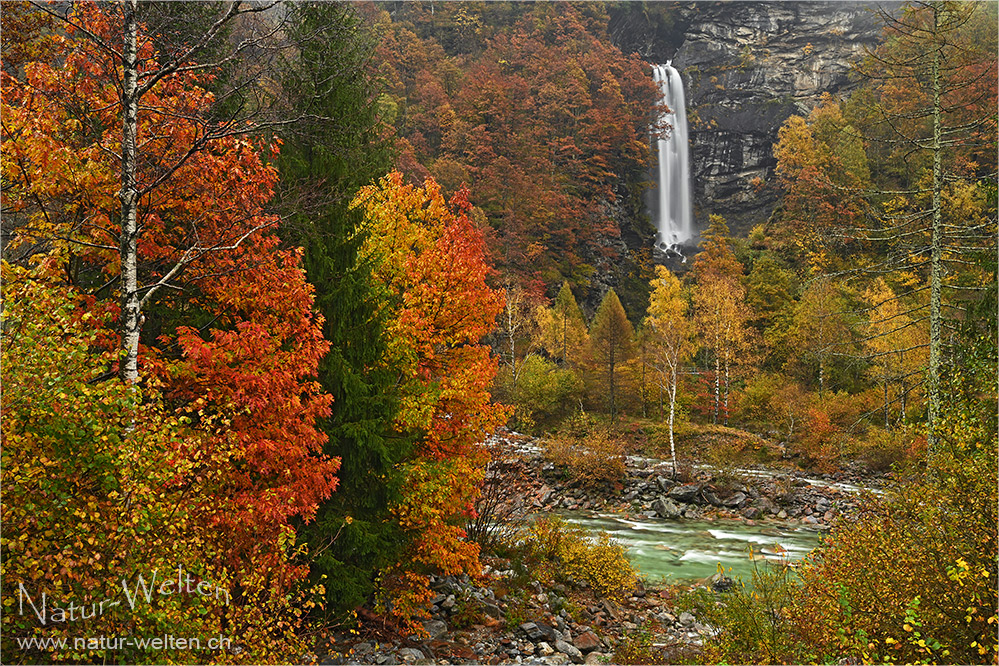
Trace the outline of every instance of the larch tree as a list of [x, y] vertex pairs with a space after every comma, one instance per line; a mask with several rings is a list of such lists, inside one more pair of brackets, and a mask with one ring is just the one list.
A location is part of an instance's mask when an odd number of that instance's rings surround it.
[[871, 194], [871, 221], [847, 232], [882, 247], [882, 260], [863, 269], [865, 273], [913, 271], [922, 277], [923, 284], [897, 298], [909, 298], [914, 293], [927, 292], [928, 296], [909, 313], [914, 324], [928, 325], [928, 355], [925, 388], [928, 403], [927, 430], [930, 457], [935, 451], [941, 414], [941, 373], [945, 365], [945, 332], [962, 313], [981, 285], [994, 282], [995, 276], [980, 259], [995, 254], [995, 222], [997, 49], [995, 6], [991, 4], [936, 1], [908, 3], [898, 15], [881, 12], [887, 40], [857, 69], [866, 80], [869, 106], [860, 131], [892, 168], [893, 180], [879, 183]]
[[791, 356], [790, 364], [801, 363], [806, 369], [807, 374], [813, 372], [818, 386], [818, 392], [820, 399], [829, 382], [829, 366], [831, 359], [849, 353], [853, 344], [853, 338], [848, 319], [848, 308], [845, 300], [834, 283], [828, 279], [817, 279], [807, 286], [796, 306], [791, 333], [791, 337], [795, 344], [795, 351]]
[[677, 474], [676, 452], [674, 437], [674, 425], [677, 401], [677, 392], [682, 364], [688, 361], [696, 350], [695, 343], [695, 329], [688, 313], [689, 304], [680, 281], [663, 266], [656, 266], [656, 275], [646, 320], [649, 336], [650, 355], [655, 368], [660, 377], [661, 387], [669, 397], [668, 425], [673, 477]]
[[863, 299], [867, 307], [863, 326], [865, 337], [861, 340], [870, 364], [868, 375], [882, 386], [884, 426], [886, 430], [890, 428], [890, 414], [893, 406], [898, 408], [897, 422], [902, 423], [905, 419], [908, 406], [919, 396], [922, 376], [925, 371], [927, 350], [925, 328], [914, 326], [905, 303], [899, 300], [893, 290], [883, 278], [878, 278], [863, 292]]
[[615, 291], [611, 288], [605, 295], [595, 315], [590, 328], [590, 343], [593, 356], [597, 363], [606, 368], [609, 406], [612, 419], [617, 417], [617, 377], [620, 365], [624, 363], [633, 352], [634, 344], [634, 330]]
[[732, 367], [740, 361], [740, 352], [747, 347], [748, 333], [746, 324], [750, 316], [745, 300], [745, 289], [742, 285], [743, 268], [732, 250], [727, 223], [721, 216], [711, 214], [709, 227], [703, 235], [702, 252], [697, 255], [693, 268], [695, 281], [694, 299], [695, 319], [701, 338], [701, 347], [710, 351], [714, 367], [714, 391], [713, 422], [717, 424], [720, 415], [728, 423]]
[[571, 365], [580, 363], [580, 355], [586, 346], [588, 333], [585, 322], [568, 282], [564, 281], [552, 306], [545, 317], [541, 332], [544, 347], [551, 357], [564, 365]]

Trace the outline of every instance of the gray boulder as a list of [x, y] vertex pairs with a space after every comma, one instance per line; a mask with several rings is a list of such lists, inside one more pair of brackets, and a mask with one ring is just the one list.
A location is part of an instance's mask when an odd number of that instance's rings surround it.
[[698, 500], [702, 485], [694, 483], [678, 486], [673, 488], [669, 491], [668, 496], [677, 501], [687, 503], [693, 503]]
[[665, 498], [661, 498], [652, 503], [652, 510], [659, 516], [666, 519], [678, 519], [681, 515], [681, 510], [671, 499]]
[[756, 501], [756, 505], [763, 513], [775, 514], [779, 513], [780, 509], [769, 497], [763, 496]]
[[447, 631], [447, 626], [442, 620], [428, 620], [423, 623], [423, 625], [432, 640], [440, 639]]
[[496, 606], [497, 605], [486, 602], [482, 604], [484, 613], [488, 616], [498, 620], [502, 620], [504, 616], [503, 610]]
[[746, 502], [747, 496], [741, 492], [737, 492], [723, 502], [724, 506], [731, 508], [739, 508]]
[[403, 661], [408, 662], [424, 659], [425, 655], [421, 651], [414, 648], [405, 647], [398, 650], [397, 654]]
[[704, 488], [701, 493], [702, 499], [713, 506], [719, 507], [722, 506], [722, 501], [718, 498], [717, 494], [708, 488]]
[[573, 645], [563, 640], [557, 640], [554, 646], [555, 650], [567, 655], [574, 663], [584, 663], [584, 658], [581, 652]]

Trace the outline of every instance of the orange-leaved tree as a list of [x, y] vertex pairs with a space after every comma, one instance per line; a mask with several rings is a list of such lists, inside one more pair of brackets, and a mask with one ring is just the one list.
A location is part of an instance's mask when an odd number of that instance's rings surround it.
[[503, 305], [502, 294], [488, 286], [483, 237], [468, 217], [470, 206], [465, 188], [446, 201], [436, 183], [429, 178], [422, 187], [404, 185], [401, 174], [395, 172], [359, 192], [354, 205], [363, 207], [371, 232], [362, 251], [376, 263], [375, 276], [385, 289], [386, 305], [391, 311], [389, 361], [399, 372], [401, 405], [395, 426], [400, 431], [419, 434], [418, 442], [407, 464], [404, 496], [393, 513], [412, 538], [403, 560], [383, 574], [383, 592], [392, 599], [393, 613], [407, 622], [417, 615], [430, 596], [427, 574], [478, 573], [478, 545], [467, 541], [462, 525], [473, 510], [486, 457], [477, 444], [507, 417], [507, 409], [491, 402], [488, 390], [498, 364], [481, 340], [490, 331]]
[[[191, 489], [183, 498], [227, 546], [214, 552], [214, 568], [225, 570], [234, 604], [227, 611], [226, 628], [241, 634], [250, 660], [268, 660], [292, 645], [296, 610], [287, 606], [293, 586], [305, 576], [304, 567], [292, 565], [287, 545], [294, 542], [290, 518], [309, 519], [335, 486], [338, 461], [320, 456], [324, 437], [314, 424], [329, 411], [329, 400], [314, 381], [317, 363], [327, 348], [297, 250], [281, 248], [271, 230], [279, 220], [265, 211], [278, 175], [261, 156], [278, 145], [208, 131], [206, 116], [213, 98], [196, 71], [180, 69], [150, 82], [137, 116], [137, 190], [134, 268], [141, 286], [136, 293], [144, 317], [136, 367], [138, 383], [120, 373], [131, 386], [157, 390], [167, 406], [201, 434], [186, 443], [182, 454], [195, 462], [188, 478], [180, 465], [176, 482]], [[115, 13], [86, 3], [77, 7], [66, 32], [52, 35], [52, 60], [25, 62], [22, 68], [3, 72], [3, 203], [8, 239], [4, 259], [25, 266], [46, 255], [62, 268], [57, 284], [89, 295], [88, 308], [103, 324], [95, 343], [106, 349], [122, 348], [122, 300], [113, 291], [125, 292], [122, 250], [121, 177], [122, 102], [113, 82], [122, 80], [121, 63], [103, 47], [122, 39]], [[107, 355], [92, 382], [111, 382], [128, 353]], [[136, 43], [144, 68], [157, 65], [151, 37], [141, 32]], [[143, 427], [143, 411], [136, 407], [132, 423], [121, 423], [122, 432]], [[36, 511], [60, 513], [63, 506], [42, 504]], [[219, 481], [208, 490], [200, 484], [206, 475]]]

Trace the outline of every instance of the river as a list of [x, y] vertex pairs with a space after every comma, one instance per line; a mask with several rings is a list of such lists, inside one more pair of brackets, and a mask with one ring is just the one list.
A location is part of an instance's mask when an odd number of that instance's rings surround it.
[[757, 563], [763, 560], [800, 560], [819, 544], [821, 532], [800, 526], [765, 524], [750, 525], [737, 521], [671, 521], [625, 517], [617, 515], [569, 512], [562, 515], [571, 523], [593, 532], [605, 532], [626, 548], [629, 558], [643, 579], [654, 584], [685, 582], [710, 576], [717, 572], [719, 563], [727, 575], [740, 577], [748, 582]]

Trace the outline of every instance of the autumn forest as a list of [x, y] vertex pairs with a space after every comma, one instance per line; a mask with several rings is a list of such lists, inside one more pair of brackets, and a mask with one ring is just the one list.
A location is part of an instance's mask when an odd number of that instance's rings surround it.
[[[640, 664], [999, 663], [997, 318], [997, 5], [936, 0], [835, 9], [836, 3], [400, 2], [4, 2], [0, 8], [2, 243], [2, 656], [3, 663]], [[870, 27], [862, 49], [842, 27], [824, 28], [850, 58], [835, 88], [774, 94], [772, 132], [752, 133], [747, 89], [785, 57], [800, 71], [819, 48], [773, 29], [777, 15], [802, 3]], [[667, 248], [655, 200], [665, 138], [679, 136], [690, 123], [694, 235]], [[730, 43], [739, 60], [704, 73], [682, 35]], [[687, 109], [668, 108], [653, 70], [665, 61], [687, 88]], [[772, 17], [749, 32], [726, 28], [727, 11]], [[670, 49], [670, 61], [636, 46], [641, 25]]]

